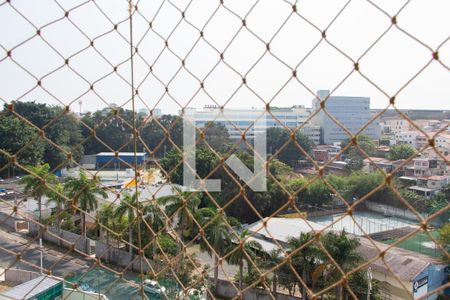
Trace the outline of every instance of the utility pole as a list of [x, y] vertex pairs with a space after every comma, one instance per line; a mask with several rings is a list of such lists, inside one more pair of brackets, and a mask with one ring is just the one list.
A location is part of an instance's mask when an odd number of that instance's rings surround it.
[[41, 236], [39, 240], [40, 256], [40, 270], [42, 276], [43, 273], [43, 251], [42, 238]]
[[79, 107], [79, 115], [81, 118], [82, 112], [82, 100], [80, 100], [78, 101]]
[[370, 300], [371, 291], [372, 287], [372, 276], [371, 267], [369, 267], [367, 271], [368, 282], [367, 299], [368, 300]]

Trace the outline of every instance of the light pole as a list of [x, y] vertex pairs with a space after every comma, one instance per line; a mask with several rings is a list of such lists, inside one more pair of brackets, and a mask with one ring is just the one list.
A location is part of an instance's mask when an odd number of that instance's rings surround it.
[[371, 267], [369, 267], [367, 271], [368, 282], [367, 299], [368, 300], [370, 300], [371, 291], [372, 287], [372, 276]]
[[40, 270], [42, 276], [43, 273], [43, 251], [42, 238], [41, 236], [39, 240], [40, 256]]

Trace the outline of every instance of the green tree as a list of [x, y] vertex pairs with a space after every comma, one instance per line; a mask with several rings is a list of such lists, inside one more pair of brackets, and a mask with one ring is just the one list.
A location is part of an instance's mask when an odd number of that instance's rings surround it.
[[332, 191], [326, 184], [322, 179], [318, 179], [309, 184], [305, 178], [294, 178], [286, 182], [287, 190], [291, 193], [301, 191], [297, 193], [297, 204], [302, 205], [320, 207], [326, 204], [329, 204], [332, 200]]
[[231, 244], [227, 252], [228, 253], [232, 253], [227, 257], [227, 261], [231, 264], [238, 265], [239, 267], [238, 279], [239, 285], [239, 289], [242, 290], [243, 288], [243, 274], [244, 260], [247, 264], [247, 270], [249, 274], [251, 271], [251, 265], [258, 259], [258, 254], [263, 252], [263, 248], [258, 242], [254, 241], [244, 241], [249, 234], [248, 230], [243, 230], [240, 235], [239, 238], [242, 244], [238, 245]]
[[396, 145], [391, 147], [389, 151], [389, 155], [390, 159], [394, 160], [407, 159], [415, 155], [416, 154], [416, 150], [410, 145], [406, 144], [402, 144], [400, 145]]
[[448, 184], [442, 188], [441, 191], [445, 196], [448, 199], [450, 199], [450, 184]]
[[319, 262], [318, 257], [320, 257], [321, 253], [317, 245], [313, 242], [314, 236], [312, 233], [303, 233], [297, 238], [292, 237], [287, 241], [288, 249], [288, 253], [294, 253], [291, 258], [292, 264], [305, 283], [306, 285], [301, 284], [301, 294], [304, 299], [309, 299], [309, 296], [307, 292], [307, 287], [312, 285], [312, 274], [316, 269]]
[[[267, 269], [271, 269], [277, 266], [281, 261], [281, 251], [278, 249], [273, 249], [272, 251], [266, 252], [263, 258], [262, 267], [266, 268]], [[272, 292], [275, 296], [277, 292], [278, 279], [280, 273], [279, 268], [277, 268], [273, 270], [272, 275]]]
[[[85, 149], [87, 154], [95, 154], [102, 151], [108, 151], [109, 148], [116, 150], [132, 152], [133, 150], [133, 143], [129, 143], [133, 136], [132, 127], [128, 124], [132, 124], [133, 117], [133, 111], [121, 108], [104, 108], [103, 110], [94, 112], [93, 114], [86, 114], [82, 119], [83, 128], [82, 129], [82, 136], [86, 139], [85, 143]], [[136, 127], [139, 128], [144, 120], [136, 113], [134, 113], [136, 120]], [[139, 147], [139, 152], [143, 147]], [[108, 146], [109, 147], [105, 147], [104, 143]], [[95, 137], [93, 134], [95, 129]]]
[[[229, 148], [230, 140], [230, 136], [226, 127], [222, 123], [216, 122], [207, 122], [204, 127], [200, 129], [203, 133], [204, 139], [208, 144], [211, 148], [220, 153], [226, 152]], [[201, 147], [209, 148], [202, 140], [199, 144], [200, 148]], [[197, 141], [202, 138], [197, 130]]]
[[158, 235], [157, 240], [161, 248], [158, 247], [156, 251], [158, 253], [162, 253], [163, 251], [166, 255], [171, 256], [175, 256], [178, 254], [179, 248], [178, 244], [170, 235], [166, 234], [161, 234], [163, 235]]
[[[17, 155], [17, 162], [23, 165], [39, 165], [43, 160], [44, 156], [45, 144], [41, 138], [39, 138], [36, 130], [24, 122], [13, 116], [2, 116], [0, 119], [0, 149], [11, 155]], [[4, 156], [0, 156], [0, 165], [4, 167], [8, 162]], [[33, 141], [30, 145], [30, 141]]]
[[144, 244], [151, 242], [153, 243], [151, 247], [148, 248], [152, 251], [152, 256], [156, 256], [158, 249], [156, 242], [158, 236], [157, 233], [164, 227], [165, 223], [164, 216], [161, 209], [158, 204], [154, 202], [150, 202], [143, 206], [143, 218], [140, 222], [144, 223], [140, 226], [149, 233], [142, 236], [141, 235], [141, 239], [144, 240]]
[[[438, 240], [441, 246], [450, 254], [450, 223], [448, 222], [447, 221], [439, 230], [439, 240]], [[444, 253], [443, 254], [443, 260], [447, 262], [448, 263], [450, 263], [450, 257]]]
[[219, 256], [224, 256], [231, 243], [231, 238], [230, 230], [225, 220], [225, 216], [219, 213], [215, 210], [211, 208], [202, 208], [197, 211], [198, 222], [204, 230], [204, 234], [200, 236], [200, 249], [207, 252], [209, 255], [214, 257], [214, 285], [217, 289], [219, 268]]
[[[368, 173], [356, 172], [347, 178], [346, 194], [347, 200], [351, 201], [354, 199], [358, 199], [363, 197], [369, 193], [380, 185], [384, 182], [384, 177], [382, 173], [378, 172]], [[370, 200], [376, 200], [380, 196], [381, 191], [379, 191], [369, 197]]]
[[299, 284], [298, 280], [296, 276], [292, 271], [289, 264], [286, 263], [281, 266], [279, 271], [278, 274], [278, 282], [280, 286], [287, 290], [290, 296], [294, 295], [296, 290], [296, 286]]
[[178, 217], [178, 222], [177, 227], [179, 239], [183, 240], [186, 236], [187, 238], [192, 232], [194, 222], [193, 217], [195, 217], [198, 207], [201, 201], [201, 195], [198, 193], [183, 192], [177, 188], [175, 195], [165, 196], [161, 197], [157, 200], [159, 204], [165, 207], [166, 214], [171, 218]]
[[69, 177], [65, 180], [64, 188], [71, 201], [72, 208], [79, 207], [81, 211], [81, 216], [82, 224], [81, 231], [84, 238], [86, 239], [86, 214], [93, 210], [97, 209], [98, 203], [97, 196], [102, 196], [103, 198], [107, 198], [107, 193], [103, 189], [98, 186], [99, 181], [98, 178], [92, 179], [88, 177], [84, 170], [80, 170], [79, 174], [79, 178]]
[[[295, 163], [299, 160], [305, 159], [305, 153], [310, 153], [313, 145], [312, 141], [305, 135], [298, 130], [295, 134], [295, 140], [301, 148], [299, 148], [291, 137], [291, 131], [287, 129], [283, 128], [274, 127], [267, 129], [266, 133], [267, 139], [266, 143], [267, 145], [267, 153], [275, 155], [278, 150], [280, 151], [277, 155], [278, 159], [291, 167], [295, 166]], [[281, 150], [281, 149], [286, 143], [287, 145]]]
[[[431, 214], [435, 213], [449, 206], [449, 201], [450, 201], [449, 197], [448, 199], [445, 194], [440, 192], [441, 193], [438, 193], [432, 198], [427, 201], [426, 202], [427, 208], [427, 212]], [[450, 213], [448, 210], [443, 212], [437, 216], [435, 221], [436, 221], [441, 224], [448, 222], [450, 218]]]
[[50, 167], [47, 163], [42, 165], [32, 166], [26, 167], [30, 174], [23, 177], [19, 182], [24, 185], [24, 190], [27, 194], [29, 192], [33, 198], [37, 201], [38, 205], [38, 211], [39, 213], [38, 220], [40, 224], [42, 221], [42, 197], [45, 196], [49, 197], [52, 195], [52, 191], [49, 186], [56, 182], [56, 176], [50, 172]]
[[107, 254], [106, 252], [107, 260], [108, 262], [110, 258], [110, 232], [112, 229], [114, 221], [115, 223], [114, 209], [112, 205], [107, 203], [103, 203], [100, 210], [97, 213], [98, 223], [102, 225], [100, 228], [100, 232], [105, 232], [106, 238]]
[[[381, 297], [379, 289], [378, 281], [373, 279], [369, 282], [369, 276], [368, 274], [369, 270], [365, 270], [363, 269], [349, 275], [348, 280], [348, 284], [350, 288], [357, 297], [357, 299], [367, 299], [367, 295], [369, 284], [371, 285], [370, 300], [381, 300]], [[351, 298], [348, 291], [345, 296], [345, 299]]]
[[183, 134], [183, 121], [180, 116], [168, 115], [163, 115], [158, 118], [154, 117], [149, 118], [143, 126], [140, 132], [140, 135], [147, 151], [153, 151], [157, 157], [164, 157], [168, 151], [175, 149], [175, 144], [178, 148], [182, 148]]
[[[333, 283], [343, 277], [338, 268], [339, 267], [344, 272], [348, 272], [358, 265], [358, 264], [362, 259], [360, 255], [357, 251], [357, 247], [359, 246], [359, 239], [350, 237], [343, 231], [338, 234], [331, 232], [328, 233], [322, 237], [322, 242], [325, 248], [337, 264], [334, 264], [327, 255], [322, 255], [322, 260], [326, 266], [327, 272], [331, 270], [331, 278]], [[341, 283], [336, 289], [336, 299], [343, 299], [343, 287]]]
[[[57, 184], [53, 186], [53, 191], [49, 191], [49, 200], [50, 202], [54, 202], [56, 205], [56, 225], [58, 234], [60, 234], [61, 230], [62, 217], [63, 207], [65, 207], [67, 200], [66, 195], [65, 197], [64, 185], [60, 183], [57, 183]], [[59, 244], [61, 244], [61, 240], [58, 240]]]
[[[375, 145], [370, 138], [370, 137], [364, 134], [359, 134], [356, 140], [358, 146], [352, 144], [344, 153], [347, 159], [348, 159], [348, 163], [347, 168], [352, 171], [362, 170], [363, 165], [363, 160], [366, 156], [365, 155], [371, 156], [374, 155], [376, 149]], [[345, 140], [341, 142], [342, 149], [346, 148], [351, 142], [350, 138]], [[366, 152], [364, 155], [362, 151]]]
[[[427, 199], [423, 196], [418, 194], [413, 191], [407, 189], [401, 188], [403, 189], [399, 189], [399, 191], [402, 197], [412, 205], [417, 210], [422, 212], [427, 210]], [[396, 202], [392, 201], [392, 205], [399, 204], [401, 204], [402, 207], [403, 205], [398, 198], [394, 200], [398, 200]]]
[[[52, 107], [52, 111], [55, 116], [54, 120], [56, 121], [46, 128], [46, 136], [56, 144], [67, 152], [72, 154], [72, 159], [78, 163], [84, 153], [84, 149], [82, 145], [82, 137], [80, 123], [73, 113], [65, 113], [64, 109], [60, 107]], [[45, 153], [45, 161], [49, 162], [52, 167], [60, 166], [65, 164], [72, 166], [73, 162], [67, 160], [67, 155], [62, 151], [49, 143], [47, 143]]]
[[[162, 168], [170, 177], [170, 181], [176, 184], [183, 185], [183, 163], [182, 165], [183, 158], [181, 153], [177, 150], [173, 149], [166, 153], [165, 157], [159, 161]], [[208, 149], [198, 148], [196, 151], [196, 172], [200, 178], [204, 178], [211, 173], [216, 166], [217, 166], [218, 162], [217, 156], [213, 152]]]
[[[78, 162], [83, 154], [84, 150], [81, 144], [82, 139], [80, 123], [73, 113], [60, 106], [51, 106], [44, 104], [34, 102], [23, 102], [19, 101], [14, 103], [14, 111], [18, 114], [24, 117], [38, 128], [43, 128], [47, 138], [67, 152], [71, 152], [74, 160]], [[48, 142], [44, 142], [44, 161], [48, 163], [53, 168], [67, 162], [67, 155], [59, 149]]]
[[[255, 208], [261, 216], [265, 217], [270, 215], [276, 211], [288, 201], [288, 196], [277, 181], [280, 181], [292, 175], [291, 168], [278, 160], [272, 159], [269, 162], [269, 167], [271, 174], [267, 180], [267, 191], [263, 192], [255, 192], [244, 183], [238, 176], [229, 173], [225, 167], [217, 171], [217, 178], [221, 179], [222, 188], [222, 192], [214, 194], [215, 199], [217, 199], [218, 203], [223, 206], [231, 201], [226, 210], [227, 214], [236, 218], [244, 223], [250, 223], [260, 218], [253, 208]], [[251, 170], [253, 169], [253, 156], [245, 151], [239, 151], [234, 154]], [[243, 191], [240, 190], [243, 186]]]
[[114, 216], [119, 219], [126, 215], [127, 216], [128, 224], [129, 251], [131, 259], [133, 255], [133, 229], [135, 225], [135, 220], [137, 216], [137, 210], [142, 211], [142, 205], [139, 201], [139, 194], [135, 193], [132, 195], [126, 192], [122, 196], [120, 203], [116, 208], [114, 212]]

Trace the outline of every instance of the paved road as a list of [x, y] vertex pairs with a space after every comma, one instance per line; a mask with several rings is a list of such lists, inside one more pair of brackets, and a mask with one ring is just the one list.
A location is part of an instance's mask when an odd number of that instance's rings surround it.
[[[40, 252], [38, 243], [33, 243], [27, 247], [27, 241], [24, 237], [17, 233], [9, 232], [3, 228], [0, 228], [0, 266], [6, 268], [10, 267], [39, 272], [40, 258]], [[44, 245], [43, 265], [45, 269], [51, 269], [56, 276], [63, 277], [70, 272], [81, 273], [86, 271], [93, 262], [80, 256], [72, 254], [64, 256], [63, 252], [60, 252], [53, 249], [50, 249]], [[11, 251], [15, 253], [22, 253], [23, 260], [24, 262], [16, 262], [16, 256], [7, 251]], [[27, 265], [26, 262], [30, 263], [34, 266]]]

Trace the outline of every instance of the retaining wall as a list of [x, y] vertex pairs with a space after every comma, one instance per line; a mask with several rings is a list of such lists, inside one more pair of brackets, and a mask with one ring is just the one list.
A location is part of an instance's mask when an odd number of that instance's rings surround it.
[[[302, 298], [286, 295], [287, 294], [277, 293], [277, 294], [272, 296], [272, 294], [265, 290], [254, 288], [244, 292], [243, 297], [244, 300], [272, 300], [274, 296], [275, 296], [277, 300], [299, 300]], [[219, 297], [229, 298], [233, 298], [237, 296], [237, 292], [233, 285], [228, 281], [219, 279], [216, 291]]]

